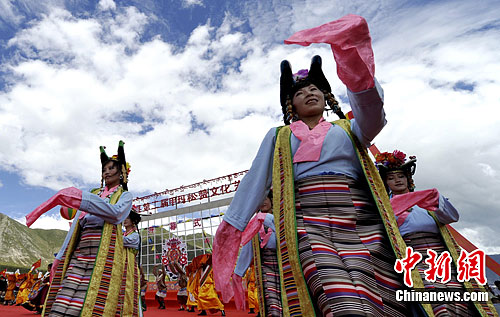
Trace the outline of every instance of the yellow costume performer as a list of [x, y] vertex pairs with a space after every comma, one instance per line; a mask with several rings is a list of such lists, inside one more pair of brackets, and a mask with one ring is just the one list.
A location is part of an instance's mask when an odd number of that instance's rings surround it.
[[198, 297], [199, 284], [201, 273], [195, 266], [196, 262], [195, 261], [196, 257], [190, 264], [186, 266], [186, 273], [188, 276], [188, 286], [187, 284], [188, 298], [186, 304], [186, 306], [190, 307], [189, 311], [194, 311], [194, 307], [197, 307], [198, 305], [197, 301]]
[[247, 282], [248, 302], [250, 311], [252, 311], [256, 309], [258, 310], [259, 309], [258, 300], [258, 294], [256, 284], [255, 270], [255, 266], [252, 264], [247, 272], [245, 276], [245, 278]]
[[200, 285], [198, 295], [198, 309], [203, 311], [210, 310], [221, 310], [225, 316], [224, 310], [224, 306], [220, 300], [215, 289], [215, 286], [213, 278], [213, 273], [211, 264], [206, 263], [199, 270], [199, 271], [203, 270], [200, 281]]
[[25, 274], [25, 279], [21, 284], [19, 287], [19, 290], [17, 294], [16, 301], [16, 305], [19, 305], [23, 303], [28, 300], [28, 296], [32, 287], [34, 283], [34, 275], [30, 273], [26, 273], [28, 274]]
[[4, 296], [5, 303], [9, 303], [11, 301], [13, 302], [15, 299], [14, 292], [13, 294], [15, 287], [16, 289], [16, 281], [17, 279], [16, 274], [8, 274], [7, 277], [8, 284], [6, 292], [5, 297]]

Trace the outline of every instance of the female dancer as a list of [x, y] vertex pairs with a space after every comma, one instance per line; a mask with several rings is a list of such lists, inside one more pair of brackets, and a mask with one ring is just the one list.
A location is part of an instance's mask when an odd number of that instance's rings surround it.
[[[249, 276], [255, 275], [248, 281], [249, 287], [247, 287], [250, 313], [253, 313], [252, 306], [258, 308], [260, 316], [282, 316], [282, 310], [280, 296], [280, 284], [278, 274], [279, 270], [276, 252], [276, 234], [275, 230], [274, 217], [272, 213], [272, 191], [267, 195], [259, 209], [265, 217], [257, 235], [249, 242], [244, 245], [241, 250], [238, 259], [232, 278], [233, 280], [235, 296], [235, 301], [238, 308], [240, 302], [243, 302], [242, 296], [243, 290], [240, 288], [242, 279], [246, 272]], [[253, 304], [254, 300], [253, 297], [257, 297], [258, 303]], [[252, 273], [248, 274], [249, 266]], [[252, 282], [255, 286], [252, 287]]]
[[[126, 274], [133, 274], [133, 287], [123, 284], [127, 279], [122, 279], [121, 296], [132, 297], [140, 303], [141, 310], [144, 306], [144, 304], [141, 295], [141, 273], [139, 260], [140, 256], [136, 255], [140, 252], [141, 241], [140, 243], [140, 235], [138, 231], [138, 226], [141, 220], [141, 216], [137, 212], [135, 206], [133, 206], [128, 217], [124, 220], [123, 225], [125, 230], [123, 233], [123, 244], [126, 251], [125, 260], [125, 266]], [[133, 315], [132, 308], [129, 304], [125, 303], [123, 307], [120, 302], [117, 310], [122, 311], [122, 315]]]
[[63, 245], [54, 262], [51, 285], [43, 312], [44, 316], [72, 316], [87, 315], [107, 316], [116, 314], [138, 316], [138, 300], [134, 297], [136, 293], [135, 286], [132, 292], [121, 292], [122, 285], [138, 285], [135, 280], [137, 275], [125, 266], [126, 251], [123, 244], [121, 224], [128, 216], [131, 210], [133, 197], [127, 190], [129, 166], [126, 161], [123, 147], [124, 143], [119, 141], [118, 155], [107, 157], [104, 147], [100, 147], [101, 153], [102, 175], [101, 186], [88, 193], [72, 187], [63, 189], [50, 199], [38, 207], [26, 217], [28, 227], [43, 213], [58, 205], [79, 210]]
[[328, 316], [345, 315], [368, 316], [408, 316], [405, 304], [397, 301], [395, 294], [401, 283], [393, 268], [395, 256], [402, 257], [397, 248], [391, 249], [391, 244], [398, 246], [402, 243], [389, 202], [375, 167], [366, 152], [366, 148], [385, 124], [382, 90], [374, 78], [373, 55], [366, 21], [358, 16], [350, 15], [317, 28], [299, 32], [285, 42], [306, 45], [318, 42], [330, 42], [336, 60], [339, 77], [347, 85], [349, 98], [355, 120], [339, 120], [333, 123], [326, 122], [322, 116], [327, 103], [340, 117], [344, 117], [331, 93], [331, 88], [322, 71], [320, 56], [313, 57], [310, 70], [302, 70], [293, 76], [288, 60], [281, 63], [281, 103], [286, 126], [271, 129], [265, 137], [250, 170], [241, 182], [233, 200], [218, 230], [214, 245], [214, 266], [217, 285], [226, 301], [228, 293], [228, 282], [236, 257], [232, 250], [239, 245], [248, 222], [272, 184], [274, 217], [278, 242], [277, 247], [283, 316]]
[[[416, 158], [411, 155], [407, 161], [405, 153], [396, 150], [391, 153], [385, 152], [376, 155], [376, 163], [389, 195], [401, 234], [407, 246], [426, 257], [428, 249], [440, 256], [446, 251], [450, 257], [450, 281], [442, 282], [439, 277], [434, 282], [428, 281], [424, 272], [429, 268], [423, 259], [416, 266], [425, 288], [429, 289], [452, 292], [457, 291], [463, 293], [464, 285], [457, 280], [457, 270], [456, 265], [460, 249], [447, 229], [445, 225], [458, 221], [460, 215], [450, 202], [435, 189], [419, 191], [414, 191], [415, 187], [412, 175], [414, 175], [416, 167]], [[435, 316], [467, 316], [484, 315], [494, 307], [488, 307], [488, 303], [470, 302], [457, 302], [444, 302], [430, 303]], [[468, 289], [475, 289], [480, 292], [477, 282], [467, 282]]]

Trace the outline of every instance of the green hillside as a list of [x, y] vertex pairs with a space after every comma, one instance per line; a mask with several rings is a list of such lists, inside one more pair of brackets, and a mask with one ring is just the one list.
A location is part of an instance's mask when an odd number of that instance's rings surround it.
[[54, 257], [54, 253], [58, 252], [66, 236], [67, 232], [62, 230], [54, 229], [31, 229], [1, 213], [0, 214], [0, 270], [6, 268], [10, 271], [14, 268], [30, 268], [32, 264], [41, 258], [42, 260], [42, 270], [44, 270], [48, 264], [52, 262]]

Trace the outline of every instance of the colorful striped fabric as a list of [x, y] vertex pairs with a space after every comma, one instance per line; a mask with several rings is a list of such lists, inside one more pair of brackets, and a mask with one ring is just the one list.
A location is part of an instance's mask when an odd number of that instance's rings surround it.
[[[82, 231], [80, 241], [71, 258], [65, 277], [55, 295], [55, 299], [52, 305], [49, 316], [79, 316], [84, 302], [93, 269], [95, 259], [98, 252], [102, 228], [89, 228]], [[55, 286], [53, 282], [52, 289]]]
[[[433, 233], [420, 232], [405, 235], [404, 238], [407, 245], [413, 247], [414, 251], [419, 252], [425, 257], [427, 254], [427, 249], [433, 249], [438, 255], [447, 250], [441, 239], [440, 235]], [[472, 302], [457, 302], [453, 303], [431, 303], [434, 313], [436, 317], [453, 316], [461, 317], [462, 316], [474, 316], [475, 309]], [[417, 264], [416, 268], [423, 279], [425, 289], [436, 289], [450, 291], [458, 291], [463, 292], [465, 289], [462, 284], [457, 279], [457, 271], [456, 267], [452, 262], [451, 267], [451, 280], [445, 284], [440, 282], [439, 278], [434, 282], [430, 282], [425, 279], [424, 271], [428, 269], [428, 266], [423, 260]]]
[[[314, 275], [315, 267], [303, 266], [299, 257], [299, 249], [298, 236], [308, 232], [298, 226], [295, 210], [295, 184], [290, 141], [291, 129], [287, 126], [277, 128], [276, 142], [273, 163], [273, 211], [277, 230], [278, 246], [278, 259], [281, 287], [283, 314], [287, 316], [314, 316], [323, 314], [318, 307], [313, 307], [312, 303], [316, 303], [318, 298], [311, 294], [304, 276], [304, 271], [309, 276]], [[376, 168], [367, 153], [366, 149], [360, 143], [350, 129], [350, 122], [346, 120], [338, 120], [333, 123], [339, 125], [347, 134], [351, 140], [365, 177], [368, 186], [364, 188], [365, 192], [378, 214], [377, 218], [383, 226], [383, 230], [378, 234], [363, 235], [361, 231], [359, 239], [367, 248], [370, 244], [375, 245], [382, 235], [386, 240], [386, 246], [398, 259], [405, 256], [406, 245], [400, 234], [385, 188]], [[391, 278], [386, 276], [385, 272], [393, 272], [392, 266], [386, 270], [377, 272], [376, 277], [377, 283], [395, 286]], [[336, 219], [332, 226], [339, 228], [353, 226], [350, 222], [343, 219]], [[330, 249], [327, 244], [321, 243], [315, 246], [315, 252], [320, 253]], [[412, 273], [415, 285], [424, 286], [417, 271]], [[360, 252], [342, 251], [343, 257], [358, 256]], [[433, 316], [432, 307], [427, 304], [423, 304], [426, 314]], [[362, 206], [355, 196], [351, 204], [356, 207]], [[376, 298], [369, 291], [365, 291], [365, 297]], [[325, 219], [314, 219], [316, 223], [321, 223]], [[381, 298], [388, 298], [386, 294], [380, 294]], [[376, 299], [372, 302], [377, 303]]]
[[[103, 228], [84, 228], [80, 236], [80, 230], [75, 230], [60, 262], [56, 269], [43, 312], [43, 316], [138, 316], [139, 290], [139, 274], [137, 265], [135, 261], [135, 252], [128, 256], [123, 245], [123, 238], [120, 225], [105, 223]], [[120, 187], [110, 198], [110, 204], [115, 204], [124, 190]], [[99, 189], [92, 191], [97, 194]]]
[[279, 268], [277, 260], [276, 250], [265, 249], [261, 249], [262, 281], [264, 294], [265, 310], [265, 316], [279, 317], [283, 316], [281, 302], [281, 297], [279, 277]]
[[121, 282], [120, 291], [118, 299], [117, 311], [115, 316], [138, 316], [138, 312], [140, 295], [140, 288], [139, 281], [140, 273], [137, 258], [137, 251], [131, 248], [125, 248], [126, 252], [123, 276]]
[[366, 187], [358, 184], [346, 176], [330, 175], [309, 176], [296, 182], [295, 205], [299, 243], [300, 262], [313, 302], [316, 314], [323, 316], [407, 316], [406, 305], [396, 301], [395, 291], [401, 287], [400, 277], [394, 272], [393, 266], [395, 259], [385, 232], [382, 221]]
[[[280, 280], [278, 260], [276, 250], [269, 249], [260, 247], [260, 240], [257, 234], [252, 240], [254, 258], [256, 284], [258, 289], [259, 309], [260, 315], [263, 316], [279, 317], [283, 316], [283, 310], [281, 301]], [[272, 230], [266, 227], [265, 227], [266, 230]]]

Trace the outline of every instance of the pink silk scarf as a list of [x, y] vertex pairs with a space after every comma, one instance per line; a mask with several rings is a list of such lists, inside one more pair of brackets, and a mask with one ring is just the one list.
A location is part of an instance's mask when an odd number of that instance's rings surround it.
[[312, 130], [301, 120], [291, 123], [290, 128], [295, 136], [301, 141], [300, 145], [295, 154], [294, 153], [293, 163], [304, 162], [316, 162], [319, 160], [324, 140], [328, 131], [332, 124], [328, 122], [322, 117], [319, 122]]

